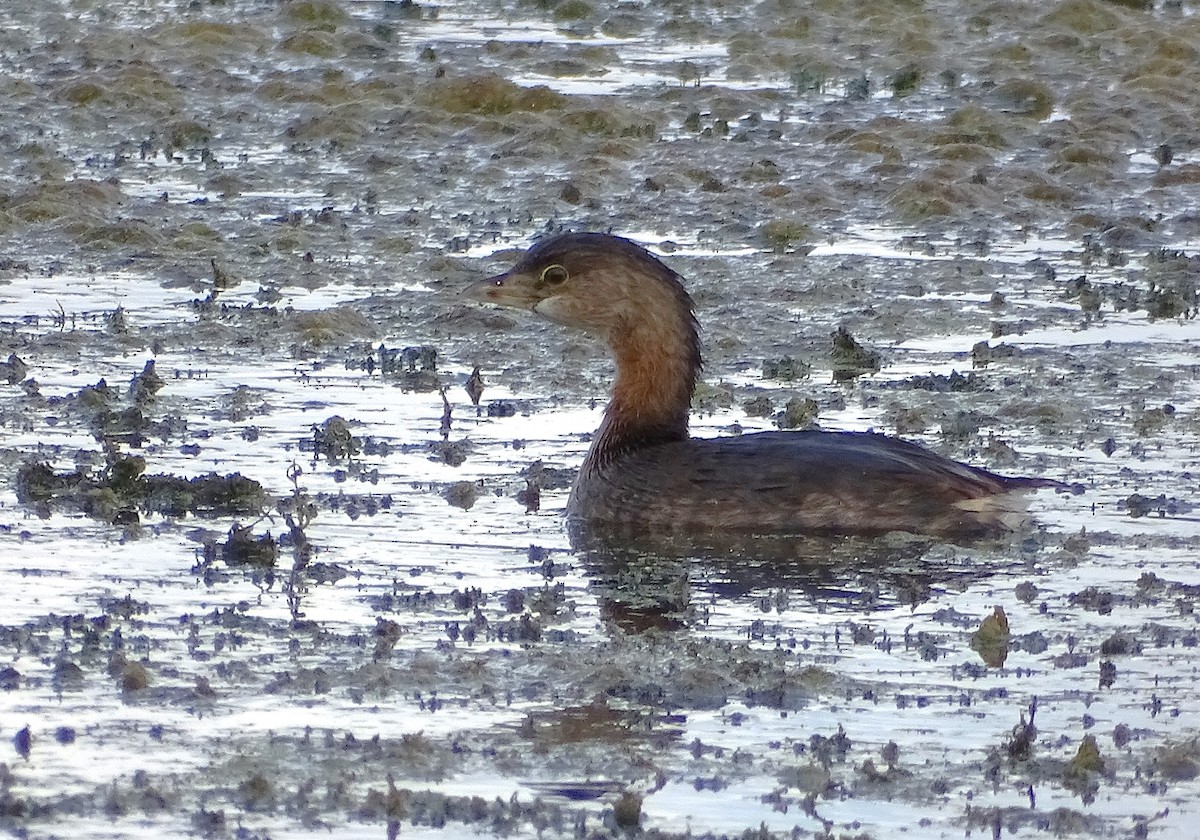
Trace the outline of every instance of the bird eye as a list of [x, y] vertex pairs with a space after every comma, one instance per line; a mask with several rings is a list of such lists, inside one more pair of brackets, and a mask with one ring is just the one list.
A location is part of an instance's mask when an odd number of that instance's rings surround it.
[[561, 265], [557, 264], [553, 264], [542, 270], [540, 277], [540, 281], [545, 284], [554, 285], [559, 285], [568, 279], [570, 273]]

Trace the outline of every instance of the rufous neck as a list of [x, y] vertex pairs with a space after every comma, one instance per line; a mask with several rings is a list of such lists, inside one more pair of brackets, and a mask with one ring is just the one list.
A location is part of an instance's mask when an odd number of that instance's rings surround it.
[[612, 338], [609, 344], [618, 368], [610, 402], [585, 464], [585, 470], [602, 469], [624, 454], [646, 447], [686, 439], [691, 402], [700, 365], [697, 334], [690, 311], [679, 315], [678, 323], [649, 322], [642, 328], [632, 328]]

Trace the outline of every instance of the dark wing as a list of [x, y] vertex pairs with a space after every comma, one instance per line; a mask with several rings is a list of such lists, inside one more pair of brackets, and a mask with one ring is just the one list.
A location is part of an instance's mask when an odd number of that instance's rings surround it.
[[935, 534], [957, 534], [1006, 528], [1003, 516], [1015, 511], [1010, 495], [1043, 484], [1040, 480], [1009, 478], [951, 460], [914, 444], [877, 434], [810, 431], [761, 433], [728, 438], [680, 441], [630, 453], [600, 474], [580, 482], [570, 513], [579, 518], [641, 524], [650, 529], [683, 530], [701, 529], [799, 533], [882, 533], [895, 530]]

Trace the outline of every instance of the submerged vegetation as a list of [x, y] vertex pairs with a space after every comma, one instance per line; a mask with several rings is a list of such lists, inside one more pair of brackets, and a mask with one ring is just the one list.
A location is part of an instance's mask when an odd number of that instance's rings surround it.
[[[0, 161], [0, 583], [0, 832], [115, 836], [363, 836], [714, 837], [1183, 836], [1198, 818], [1200, 757], [1196, 695], [1197, 405], [1200, 18], [1191, 4], [1070, 0], [1043, 6], [981, 2], [742, 3], [386, 2], [190, 3], [50, 0], [9, 4], [0, 37], [0, 106], [6, 150]], [[816, 426], [902, 433], [972, 463], [1064, 479], [1086, 494], [1033, 499], [1039, 527], [1003, 545], [814, 542], [682, 555], [571, 550], [558, 516], [603, 404], [611, 365], [594, 344], [457, 298], [464, 285], [502, 266], [536, 234], [567, 228], [610, 230], [647, 242], [684, 276], [705, 328], [703, 377], [692, 410], [698, 435]]]
[[214, 473], [189, 479], [171, 475], [145, 474], [146, 463], [142, 457], [120, 457], [97, 473], [88, 470], [56, 473], [45, 463], [29, 462], [18, 468], [14, 488], [18, 500], [46, 513], [53, 507], [78, 510], [100, 520], [123, 524], [137, 521], [138, 512], [177, 517], [189, 514], [218, 517], [259, 513], [272, 501], [258, 482], [236, 473], [221, 476]]

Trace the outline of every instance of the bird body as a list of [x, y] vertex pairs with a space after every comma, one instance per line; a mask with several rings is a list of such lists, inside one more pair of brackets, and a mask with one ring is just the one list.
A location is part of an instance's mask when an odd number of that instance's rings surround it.
[[1009, 478], [950, 460], [917, 445], [879, 434], [862, 432], [792, 431], [754, 433], [725, 438], [680, 440], [642, 448], [623, 455], [609, 467], [580, 473], [568, 504], [567, 517], [610, 532], [694, 533], [708, 531], [730, 534], [846, 534], [875, 535], [900, 530], [954, 538], [982, 536], [1015, 529], [1024, 518], [1023, 492], [1043, 484], [1040, 479]]
[[571, 493], [566, 514], [575, 526], [615, 533], [876, 534], [899, 531], [949, 538], [971, 538], [1012, 530], [1023, 518], [1023, 492], [1059, 483], [1045, 479], [1006, 477], [949, 459], [913, 443], [874, 433], [812, 431], [755, 433], [716, 439], [690, 439], [687, 416], [702, 360], [693, 303], [676, 273], [640, 246], [623, 238], [595, 233], [571, 233], [548, 238], [532, 246], [508, 272], [473, 284], [464, 294], [477, 300], [531, 311], [554, 322], [589, 332], [607, 342], [618, 367], [612, 396]]

